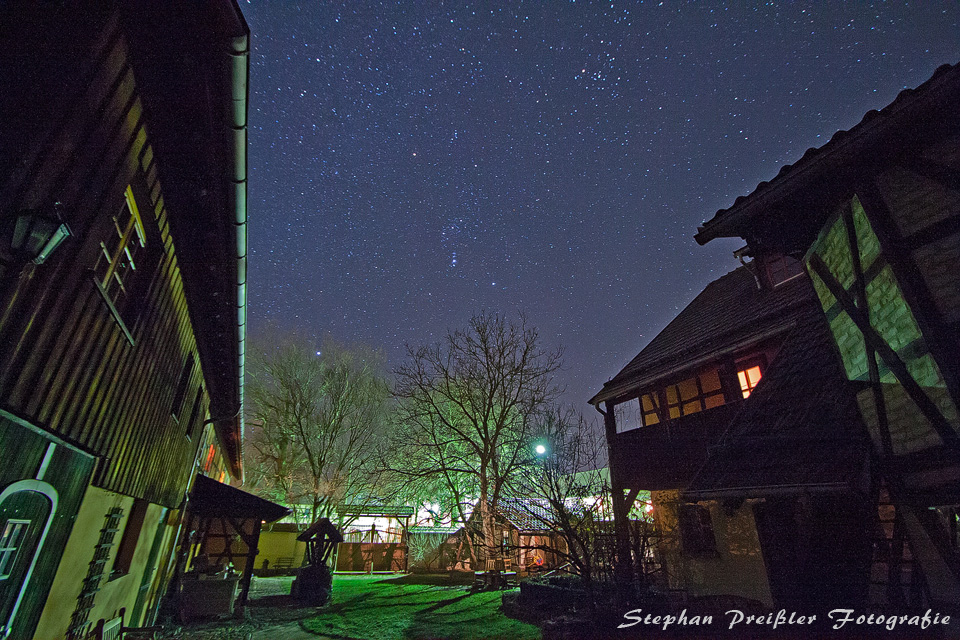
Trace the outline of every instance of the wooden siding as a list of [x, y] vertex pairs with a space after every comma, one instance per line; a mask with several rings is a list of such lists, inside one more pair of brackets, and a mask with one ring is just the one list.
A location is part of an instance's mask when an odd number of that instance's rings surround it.
[[[16, 112], [39, 96], [59, 103], [40, 105], [39, 111], [64, 114], [29, 140], [15, 171], [0, 179], [0, 211], [10, 212], [62, 202], [74, 234], [44, 265], [6, 268], [0, 288], [0, 405], [102, 458], [92, 482], [97, 486], [173, 508], [180, 502], [190, 480], [201, 430], [187, 423], [203, 378], [172, 237], [155, 159], [147, 134], [146, 114], [138, 94], [123, 35], [114, 16], [98, 14], [79, 25], [51, 11], [56, 40], [86, 43], [87, 50], [59, 60], [64, 67], [35, 76], [64, 89], [59, 93], [43, 85], [20, 105], [10, 102], [1, 104], [8, 125], [0, 129], [0, 145], [15, 134], [16, 123], [29, 118]], [[136, 312], [112, 309], [91, 275], [102, 242], [116, 236], [112, 216], [123, 207], [126, 187], [132, 184], [148, 238], [148, 252], [130, 284], [137, 290]], [[183, 364], [192, 353], [199, 363], [192, 369], [180, 415], [172, 415], [173, 398]], [[209, 398], [203, 395], [197, 423], [208, 417]]]

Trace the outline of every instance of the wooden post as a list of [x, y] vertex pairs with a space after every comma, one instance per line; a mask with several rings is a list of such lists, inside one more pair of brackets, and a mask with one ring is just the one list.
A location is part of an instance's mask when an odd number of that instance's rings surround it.
[[622, 586], [628, 586], [633, 582], [634, 574], [630, 540], [629, 517], [629, 506], [625, 497], [621, 471], [615, 445], [616, 439], [616, 421], [614, 413], [614, 405], [609, 401], [605, 401], [606, 412], [602, 412], [604, 418], [604, 425], [608, 448], [608, 462], [609, 466], [616, 541], [616, 557], [615, 576], [618, 583]]
[[258, 550], [257, 546], [262, 526], [262, 521], [258, 516], [252, 519], [254, 523], [252, 535], [248, 536], [242, 536], [247, 544], [248, 548], [247, 558], [241, 580], [241, 592], [238, 601], [241, 607], [245, 607], [247, 600], [256, 557]]

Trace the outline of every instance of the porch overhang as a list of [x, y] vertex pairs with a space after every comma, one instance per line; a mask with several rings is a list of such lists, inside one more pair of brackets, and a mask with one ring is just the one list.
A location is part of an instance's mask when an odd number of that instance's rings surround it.
[[289, 515], [290, 509], [202, 475], [197, 475], [195, 481], [188, 508], [194, 515], [204, 518], [257, 519], [263, 522], [273, 522]]

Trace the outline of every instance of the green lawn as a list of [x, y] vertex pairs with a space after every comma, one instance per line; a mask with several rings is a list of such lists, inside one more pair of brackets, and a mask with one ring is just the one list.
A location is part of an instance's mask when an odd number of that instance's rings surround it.
[[439, 584], [442, 580], [414, 577], [365, 576], [334, 576], [332, 600], [322, 614], [303, 622], [308, 629], [324, 635], [361, 640], [422, 640], [433, 639], [456, 640], [539, 640], [541, 636], [538, 627], [506, 617], [500, 610], [502, 592], [488, 592], [470, 593], [465, 587]]

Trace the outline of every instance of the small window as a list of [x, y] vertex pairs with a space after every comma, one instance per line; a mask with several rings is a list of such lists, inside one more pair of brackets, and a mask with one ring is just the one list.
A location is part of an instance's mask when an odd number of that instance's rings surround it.
[[683, 551], [692, 554], [716, 554], [716, 541], [709, 509], [697, 504], [686, 504], [680, 506], [679, 517], [679, 522]]
[[204, 466], [204, 471], [209, 472], [212, 466], [216, 452], [215, 447], [212, 443], [209, 447]]
[[620, 403], [614, 406], [617, 429], [618, 433], [637, 428], [642, 426], [641, 406], [634, 400]]
[[113, 219], [113, 225], [117, 235], [111, 239], [100, 243], [100, 251], [94, 269], [98, 285], [106, 298], [120, 310], [128, 295], [127, 287], [132, 274], [136, 271], [138, 255], [147, 242], [146, 234], [131, 187], [128, 186], [125, 193], [125, 201], [117, 215]]
[[749, 364], [738, 367], [738, 377], [743, 398], [748, 398], [762, 377], [762, 372], [760, 364]]
[[6, 523], [0, 536], [0, 580], [5, 580], [12, 574], [16, 561], [19, 550], [31, 523], [31, 520], [10, 519]]
[[173, 400], [171, 411], [174, 418], [179, 420], [190, 379], [193, 372], [194, 364], [194, 355], [191, 353], [183, 364]]
[[766, 270], [772, 286], [774, 287], [803, 273], [803, 267], [800, 261], [787, 255], [774, 255], [765, 259]]
[[189, 420], [187, 423], [185, 433], [188, 438], [192, 438], [197, 428], [196, 424], [200, 413], [203, 397], [203, 388], [201, 385], [197, 391]]
[[136, 548], [139, 541], [147, 509], [149, 502], [137, 498], [130, 512], [117, 552], [110, 575], [110, 579], [114, 579], [129, 573]]
[[657, 424], [661, 421], [660, 416], [660, 401], [659, 394], [655, 393], [643, 394], [640, 399], [642, 418], [644, 426], [649, 426]]

